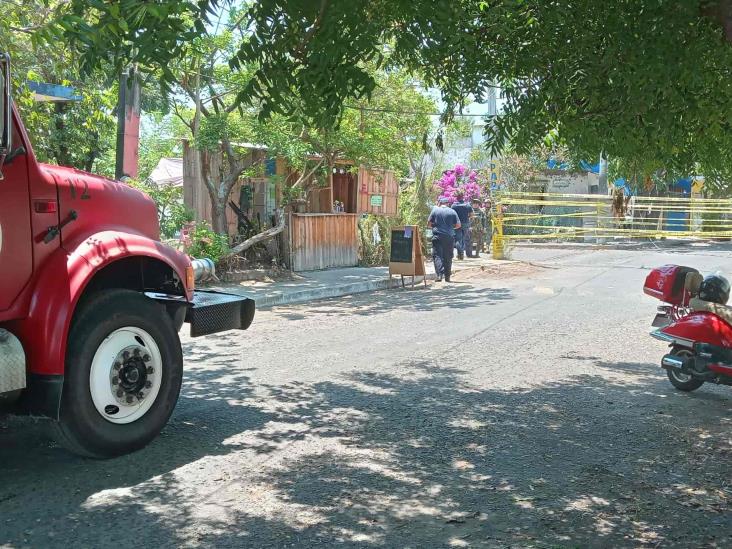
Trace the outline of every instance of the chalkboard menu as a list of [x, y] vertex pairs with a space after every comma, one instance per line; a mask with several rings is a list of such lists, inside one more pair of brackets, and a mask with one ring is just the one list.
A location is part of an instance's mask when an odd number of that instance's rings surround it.
[[391, 249], [389, 267], [389, 274], [390, 280], [393, 275], [401, 275], [402, 287], [404, 287], [404, 277], [411, 277], [412, 281], [412, 287], [415, 287], [415, 276], [422, 276], [426, 287], [426, 272], [424, 260], [421, 247], [419, 227], [415, 225], [411, 226], [396, 227], [391, 230]]
[[393, 229], [391, 233], [391, 245], [390, 262], [395, 263], [413, 263], [414, 237], [414, 232], [411, 227], [406, 227], [401, 229]]

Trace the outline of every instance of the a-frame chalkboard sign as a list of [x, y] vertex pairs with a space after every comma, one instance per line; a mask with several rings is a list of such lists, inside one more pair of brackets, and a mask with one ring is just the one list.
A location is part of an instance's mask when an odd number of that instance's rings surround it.
[[417, 226], [394, 227], [391, 232], [391, 248], [389, 266], [389, 274], [390, 278], [394, 275], [401, 275], [402, 287], [404, 287], [404, 276], [412, 276], [412, 287], [415, 287], [415, 276], [422, 276], [424, 281], [425, 286], [427, 286], [425, 263], [421, 245], [419, 227]]

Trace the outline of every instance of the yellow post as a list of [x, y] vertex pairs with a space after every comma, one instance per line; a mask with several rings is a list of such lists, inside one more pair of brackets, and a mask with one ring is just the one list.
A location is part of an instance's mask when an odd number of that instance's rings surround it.
[[494, 225], [492, 237], [492, 251], [493, 259], [505, 259], [504, 254], [503, 223], [502, 205], [500, 203], [496, 205], [496, 214], [494, 220]]

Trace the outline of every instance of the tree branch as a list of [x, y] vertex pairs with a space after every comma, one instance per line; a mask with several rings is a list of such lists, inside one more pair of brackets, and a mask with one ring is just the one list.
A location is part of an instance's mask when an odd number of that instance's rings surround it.
[[16, 32], [28, 34], [34, 34], [35, 30], [36, 31], [43, 27], [40, 25], [32, 25], [34, 26], [24, 27], [20, 27], [10, 26], [8, 27], [11, 31]]
[[284, 230], [285, 224], [285, 217], [282, 211], [278, 209], [276, 212], [276, 216], [278, 220], [277, 225], [254, 236], [235, 246], [224, 258], [226, 258], [237, 255], [257, 244], [270, 239], [279, 234]]
[[210, 112], [203, 104], [200, 98], [200, 91], [198, 95], [184, 83], [179, 81], [181, 87], [197, 105], [197, 107], [204, 116], [207, 117], [211, 116]]
[[320, 9], [318, 14], [312, 26], [305, 34], [301, 42], [297, 47], [296, 52], [301, 55], [314, 35], [319, 29], [321, 25], [328, 7], [329, 5], [329, 0], [321, 0]]
[[179, 110], [177, 102], [173, 102], [173, 113], [186, 127], [190, 129], [193, 134], [194, 131], [193, 121], [186, 121], [182, 114]]
[[291, 189], [299, 186], [305, 181], [309, 179], [315, 172], [318, 169], [323, 165], [324, 159], [321, 159], [307, 174], [303, 173], [293, 185], [291, 185]]

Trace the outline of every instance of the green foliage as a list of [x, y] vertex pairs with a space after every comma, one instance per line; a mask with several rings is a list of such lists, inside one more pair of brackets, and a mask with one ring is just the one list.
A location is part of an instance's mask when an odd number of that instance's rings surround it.
[[373, 76], [376, 84], [369, 100], [350, 101], [335, 127], [315, 127], [308, 125], [307, 117], [301, 113], [293, 119], [277, 114], [258, 124], [258, 140], [268, 145], [272, 153], [283, 156], [294, 169], [301, 173], [314, 167], [313, 155], [324, 158], [324, 167], [317, 172], [327, 176], [327, 168], [338, 160], [347, 160], [356, 165], [362, 164], [394, 170], [400, 176], [409, 174], [411, 161], [422, 154], [424, 136], [433, 128], [429, 114], [436, 109], [434, 101], [418, 89], [418, 82], [404, 71], [396, 70], [386, 71], [378, 70], [372, 66], [369, 70]]
[[712, 232], [717, 231], [719, 226], [722, 222], [721, 214], [717, 213], [710, 213], [706, 212], [702, 214], [702, 232]]
[[59, 16], [44, 27], [38, 38], [48, 43], [65, 42], [72, 47], [82, 73], [90, 75], [103, 66], [108, 66], [117, 74], [130, 65], [135, 65], [144, 72], [160, 72], [168, 84], [175, 80], [170, 68], [172, 62], [181, 58], [188, 42], [205, 33], [207, 24], [216, 7], [228, 3], [215, 0], [164, 0], [152, 2], [142, 2], [134, 0], [116, 0], [106, 1], [70, 0], [64, 3]]
[[[368, 215], [359, 221], [359, 229], [361, 244], [361, 263], [366, 266], [386, 265], [389, 261], [390, 251], [390, 228], [399, 224], [397, 220], [381, 216]], [[373, 228], [376, 224], [379, 228], [379, 233], [381, 237], [381, 241], [376, 244], [373, 240]]]
[[[116, 91], [112, 89], [96, 90], [91, 83], [89, 86], [78, 86], [74, 89], [84, 98], [80, 101], [66, 104], [60, 103], [34, 102], [29, 92], [23, 86], [14, 96], [27, 130], [32, 137], [34, 152], [40, 161], [75, 167], [88, 171], [93, 171], [97, 168], [100, 158], [106, 153], [114, 150], [116, 119], [112, 113], [116, 99]], [[37, 75], [29, 71], [28, 78], [32, 80], [37, 79]], [[61, 81], [62, 85], [69, 85], [70, 81]]]
[[[68, 6], [59, 0], [29, 0], [3, 4], [0, 25], [0, 46], [12, 56], [14, 82], [14, 99], [33, 142], [34, 151], [39, 160], [77, 167], [89, 171], [94, 170], [101, 156], [114, 146], [116, 121], [112, 112], [116, 99], [116, 86], [99, 70], [86, 78], [80, 78], [76, 61], [64, 43], [45, 43], [38, 40], [37, 30], [57, 20]], [[28, 81], [51, 83], [73, 86], [77, 95], [81, 95], [83, 100], [65, 104], [35, 102], [27, 86]]]
[[561, 146], [547, 147], [543, 145], [534, 147], [524, 154], [520, 154], [514, 150], [510, 150], [499, 159], [502, 189], [514, 192], [527, 191], [535, 182], [537, 178], [546, 168], [548, 159], [554, 159], [557, 163], [564, 164], [569, 168], [576, 164], [566, 148]]
[[[504, 1], [485, 6], [474, 27], [491, 37], [469, 53], [471, 73], [480, 73], [500, 83], [504, 91], [505, 113], [495, 118], [488, 127], [489, 143], [497, 150], [513, 142], [521, 153], [542, 140], [552, 143], [564, 143], [580, 156], [593, 159], [601, 149], [624, 164], [626, 173], [649, 173], [660, 168], [679, 173], [692, 173], [700, 165], [707, 171], [718, 165], [730, 163], [727, 125], [732, 113], [732, 89], [728, 84], [732, 50], [723, 40], [718, 27], [701, 15], [699, 2], [611, 1], [598, 9], [597, 3], [564, 0], [548, 3], [537, 0], [519, 3]], [[479, 59], [490, 51], [490, 59]]]
[[198, 222], [190, 225], [190, 229], [183, 241], [185, 253], [194, 258], [210, 258], [216, 263], [229, 252], [228, 236], [216, 233], [207, 222]]
[[[460, 0], [261, 0], [246, 4], [233, 26], [244, 36], [231, 53], [230, 66], [251, 74], [238, 95], [238, 101], [256, 107], [262, 120], [277, 115], [306, 122], [310, 128], [332, 128], [348, 123], [347, 104], [366, 100], [377, 92], [378, 80], [372, 68], [402, 66], [422, 74], [427, 85], [439, 87], [450, 110], [456, 109], [471, 96], [480, 101], [495, 84], [504, 90], [504, 111], [487, 125], [489, 144], [495, 153], [512, 144], [518, 153], [525, 153], [538, 144], [564, 144], [584, 158], [595, 158], [600, 150], [625, 165], [624, 171], [648, 174], [660, 168], [672, 173], [703, 172], [726, 177], [732, 170], [732, 104], [730, 32], [723, 32], [730, 0], [664, 2], [657, 0], [611, 0], [599, 6], [594, 0], [573, 0]], [[204, 34], [207, 19], [221, 3], [215, 0], [139, 2], [124, 0], [92, 3], [72, 0], [54, 29], [73, 44], [87, 71], [125, 59], [160, 68], [165, 75], [193, 34]]]
[[181, 187], [165, 186], [158, 186], [151, 182], [142, 182], [128, 179], [127, 184], [144, 192], [154, 201], [157, 207], [159, 223], [162, 236], [169, 239], [176, 237], [185, 224], [191, 222], [194, 218], [194, 213], [183, 204], [183, 190]]

